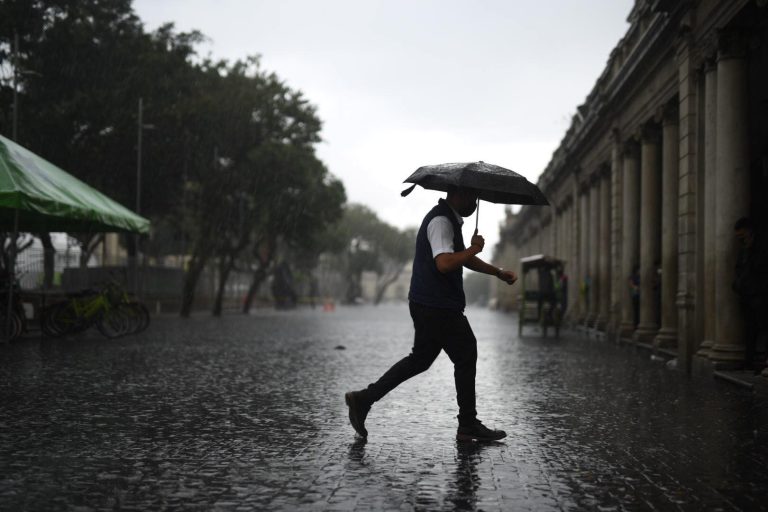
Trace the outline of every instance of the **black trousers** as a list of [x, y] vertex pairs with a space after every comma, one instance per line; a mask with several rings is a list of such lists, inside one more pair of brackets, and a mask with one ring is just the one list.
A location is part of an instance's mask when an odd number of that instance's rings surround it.
[[745, 326], [745, 363], [751, 364], [756, 362], [757, 350], [758, 342], [761, 336], [768, 335], [768, 317], [765, 312], [768, 311], [768, 298], [761, 296], [753, 296], [741, 299], [741, 306], [744, 314]]
[[410, 311], [415, 330], [414, 343], [411, 353], [391, 367], [377, 382], [370, 384], [366, 390], [367, 397], [373, 402], [378, 401], [404, 381], [428, 369], [443, 349], [454, 364], [454, 374], [457, 400], [459, 408], [459, 425], [471, 424], [476, 418], [476, 405], [475, 386], [477, 351], [476, 339], [465, 315], [460, 311], [428, 307], [410, 302]]

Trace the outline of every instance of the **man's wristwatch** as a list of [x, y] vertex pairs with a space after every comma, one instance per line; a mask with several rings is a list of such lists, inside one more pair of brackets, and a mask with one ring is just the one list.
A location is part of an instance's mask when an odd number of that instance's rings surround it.
[[501, 278], [501, 273], [502, 275], [503, 270], [502, 268], [498, 268], [495, 274], [497, 278]]

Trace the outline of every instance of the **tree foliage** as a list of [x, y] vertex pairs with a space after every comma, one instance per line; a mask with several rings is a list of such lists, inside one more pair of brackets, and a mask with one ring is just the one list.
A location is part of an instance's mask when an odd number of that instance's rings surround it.
[[[13, 112], [14, 71], [19, 85], [19, 142], [132, 209], [137, 197], [137, 138], [142, 131], [141, 212], [158, 227], [158, 238], [146, 244], [151, 255], [188, 252], [189, 260], [182, 302], [182, 315], [190, 312], [198, 279], [206, 265], [216, 262], [222, 289], [232, 269], [252, 271], [257, 284], [269, 273], [278, 247], [286, 247], [307, 262], [327, 245], [326, 228], [340, 217], [345, 195], [343, 187], [316, 157], [314, 146], [320, 139], [321, 122], [314, 108], [300, 91], [291, 88], [275, 74], [261, 69], [258, 57], [249, 57], [232, 63], [199, 58], [195, 47], [205, 37], [197, 32], [177, 32], [170, 23], [148, 33], [132, 9], [130, 0], [32, 0], [0, 2], [0, 131], [10, 135]], [[79, 235], [83, 247], [93, 248], [96, 237]], [[143, 127], [138, 126], [138, 99], [144, 104]], [[17, 38], [18, 52], [12, 51]]]

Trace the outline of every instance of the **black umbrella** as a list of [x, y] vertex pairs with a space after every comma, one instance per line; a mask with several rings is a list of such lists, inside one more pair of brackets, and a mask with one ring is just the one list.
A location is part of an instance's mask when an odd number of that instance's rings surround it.
[[451, 163], [423, 166], [419, 168], [404, 181], [415, 184], [401, 193], [404, 198], [418, 185], [431, 190], [447, 191], [452, 187], [470, 188], [476, 190], [480, 199], [495, 203], [506, 204], [535, 205], [549, 205], [548, 201], [538, 187], [516, 172], [499, 166], [480, 161], [467, 163]]

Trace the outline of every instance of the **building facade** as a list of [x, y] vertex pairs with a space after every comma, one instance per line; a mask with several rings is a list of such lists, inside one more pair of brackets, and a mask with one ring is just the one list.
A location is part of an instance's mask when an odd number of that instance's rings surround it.
[[[740, 217], [750, 216], [757, 225], [768, 229], [768, 8], [766, 0], [637, 0], [629, 16], [630, 28], [612, 52], [605, 68], [537, 183], [551, 202], [551, 207], [523, 207], [502, 229], [498, 264], [515, 269], [520, 257], [542, 253], [565, 259], [569, 281], [567, 318], [570, 322], [678, 352], [681, 361], [691, 362], [696, 355], [723, 367], [738, 366], [744, 359], [744, 326], [738, 300], [731, 287], [738, 248], [733, 226]], [[498, 290], [498, 306], [508, 308], [514, 306], [514, 292]]]

